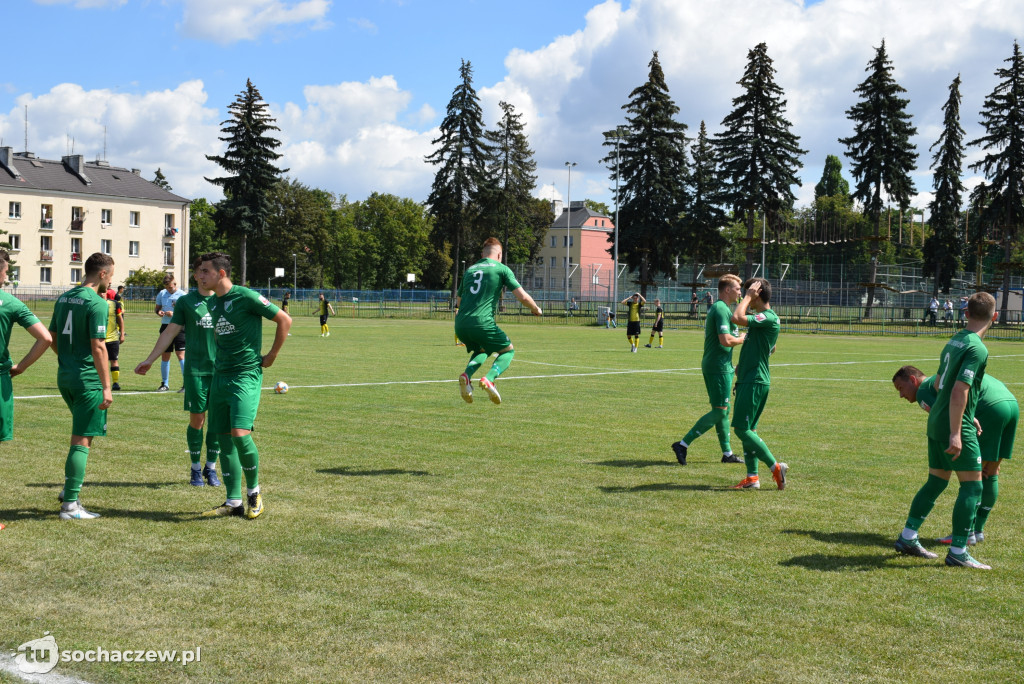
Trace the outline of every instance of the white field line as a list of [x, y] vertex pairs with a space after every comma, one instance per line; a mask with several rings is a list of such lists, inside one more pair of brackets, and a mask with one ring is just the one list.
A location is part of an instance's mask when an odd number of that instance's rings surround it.
[[4, 672], [20, 680], [37, 684], [89, 684], [84, 680], [52, 672], [44, 674], [26, 674], [21, 672], [14, 660], [13, 656], [0, 652], [0, 671]]
[[[542, 375], [511, 376], [503, 377], [502, 381], [560, 378], [574, 378], [630, 374], [655, 374], [700, 373], [700, 367], [687, 368], [611, 370], [579, 373], [561, 373]], [[439, 384], [457, 382], [457, 379], [435, 379], [433, 380], [401, 380], [349, 383], [340, 383], [309, 385], [290, 385], [290, 389], [308, 389], [362, 387], [401, 385]], [[880, 364], [905, 364], [912, 362], [930, 361], [934, 358], [930, 356], [921, 358], [876, 360], [871, 361], [806, 362], [802, 363], [772, 364], [772, 368]], [[24, 400], [58, 398], [60, 394], [38, 395], [16, 396], [15, 399]], [[119, 392], [116, 396], [145, 395], [175, 395], [178, 393], [136, 392]], [[1024, 357], [1024, 353], [1014, 355], [993, 355], [988, 358], [1015, 358]], [[272, 391], [274, 386], [262, 387], [262, 391]], [[1020, 385], [1024, 383], [1003, 383], [1010, 385]], [[779, 380], [791, 379], [779, 376]]]

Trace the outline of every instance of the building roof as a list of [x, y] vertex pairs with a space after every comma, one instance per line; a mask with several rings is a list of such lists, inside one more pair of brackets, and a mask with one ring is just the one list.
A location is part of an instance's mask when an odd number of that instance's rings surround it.
[[[592, 218], [600, 218], [609, 219], [609, 224], [611, 218], [599, 212], [593, 211], [585, 206], [577, 206], [577, 202], [573, 202], [568, 219], [570, 228], [580, 228], [588, 220]], [[553, 222], [550, 228], [553, 230], [560, 229], [565, 230], [566, 226], [566, 210], [563, 208], [561, 213]], [[612, 230], [612, 226], [604, 227], [592, 226], [586, 226], [587, 229], [602, 230]]]
[[142, 178], [137, 171], [111, 166], [106, 161], [80, 162], [81, 176], [73, 170], [73, 165], [65, 162], [75, 158], [70, 156], [63, 161], [40, 159], [19, 152], [10, 157], [12, 169], [0, 163], [0, 189], [30, 189], [51, 192], [63, 192], [151, 200], [176, 203], [187, 203], [191, 200], [169, 192]]

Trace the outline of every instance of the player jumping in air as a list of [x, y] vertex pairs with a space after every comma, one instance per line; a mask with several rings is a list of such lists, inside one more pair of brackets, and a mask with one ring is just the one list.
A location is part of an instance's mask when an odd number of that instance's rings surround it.
[[755, 278], [743, 283], [746, 293], [737, 305], [732, 317], [733, 322], [748, 329], [736, 371], [737, 382], [733, 428], [743, 444], [747, 475], [734, 489], [759, 489], [758, 462], [764, 462], [770, 469], [779, 490], [785, 489], [788, 465], [775, 459], [768, 447], [756, 432], [759, 420], [767, 402], [770, 388], [769, 358], [774, 352], [780, 329], [779, 319], [770, 307], [771, 285], [766, 279]]
[[996, 300], [987, 292], [977, 292], [969, 298], [967, 325], [950, 339], [941, 352], [934, 387], [937, 394], [929, 412], [927, 429], [929, 476], [913, 500], [905, 526], [893, 546], [899, 553], [925, 558], [937, 558], [937, 554], [927, 550], [919, 543], [918, 530], [931, 511], [938, 497], [947, 487], [951, 474], [955, 471], [960, 484], [953, 510], [953, 529], [950, 548], [945, 559], [946, 565], [979, 569], [992, 569], [973, 558], [967, 551], [968, 538], [975, 527], [976, 513], [983, 495], [982, 474], [983, 462], [974, 419], [987, 364], [988, 350], [981, 340], [993, 322]]
[[[983, 528], [998, 496], [998, 478], [1001, 462], [1012, 457], [1016, 429], [1019, 418], [1019, 407], [1016, 399], [1003, 383], [986, 373], [982, 380], [975, 415], [982, 461], [982, 493], [973, 531], [968, 538], [968, 546], [984, 540]], [[899, 369], [893, 378], [893, 383], [901, 397], [929, 412], [938, 397], [934, 386], [935, 376], [928, 377], [916, 367], [909, 365]], [[952, 544], [951, 535], [938, 541], [944, 544]]]
[[495, 317], [501, 298], [502, 288], [508, 288], [518, 301], [530, 308], [534, 315], [542, 316], [542, 310], [518, 282], [510, 269], [501, 263], [502, 244], [492, 236], [484, 242], [481, 259], [466, 270], [459, 287], [457, 305], [458, 314], [455, 319], [455, 335], [465, 344], [470, 360], [465, 370], [458, 378], [461, 397], [468, 403], [472, 403], [472, 377], [492, 352], [497, 356], [486, 376], [480, 379], [480, 387], [485, 390], [494, 404], [501, 404], [501, 398], [494, 384], [495, 380], [508, 368], [514, 357], [514, 349], [510, 339], [496, 324]]
[[738, 463], [743, 461], [731, 451], [730, 440], [729, 404], [734, 374], [732, 362], [733, 348], [745, 342], [746, 334], [739, 334], [737, 325], [731, 321], [733, 311], [729, 308], [739, 300], [741, 293], [741, 284], [738, 276], [727, 274], [720, 279], [718, 285], [719, 298], [711, 307], [706, 318], [705, 327], [704, 353], [701, 364], [702, 372], [711, 410], [699, 419], [682, 440], [671, 445], [680, 464], [686, 465], [688, 446], [713, 426], [716, 430], [722, 451], [722, 463]]

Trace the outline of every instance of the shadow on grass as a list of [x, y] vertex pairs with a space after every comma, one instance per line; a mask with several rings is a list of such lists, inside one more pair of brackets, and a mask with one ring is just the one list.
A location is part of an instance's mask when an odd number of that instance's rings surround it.
[[728, 488], [719, 488], [701, 484], [654, 483], [651, 484], [639, 485], [633, 487], [615, 486], [599, 486], [598, 489], [605, 493], [611, 494], [645, 492], [672, 491], [728, 491]]
[[[126, 488], [133, 487], [155, 489], [186, 484], [186, 480], [182, 480], [173, 482], [95, 482], [87, 480], [83, 486], [83, 490], [93, 487]], [[45, 488], [52, 488], [57, 490], [63, 486], [63, 482], [57, 483], [27, 483], [24, 485], [28, 487]]]
[[54, 507], [49, 509], [31, 508], [0, 509], [0, 522], [9, 523], [28, 520], [41, 520], [49, 518], [56, 519], [58, 512], [58, 507]]
[[353, 469], [349, 467], [344, 466], [336, 468], [320, 469], [315, 472], [326, 474], [332, 474], [344, 476], [355, 476], [359, 477], [374, 476], [387, 476], [400, 475], [423, 476], [432, 476], [428, 471], [400, 469], [395, 468], [389, 469], [361, 470]]
[[[153, 510], [133, 510], [101, 508], [89, 505], [90, 510], [100, 515], [100, 521], [104, 518], [127, 518], [176, 523], [189, 521], [198, 517], [200, 512], [188, 513]], [[0, 509], [0, 521], [7, 523], [30, 520], [58, 520], [60, 509], [58, 503], [54, 507], [45, 509], [35, 508], [9, 509]]]
[[803, 535], [820, 542], [827, 543], [863, 546], [872, 546], [883, 547], [891, 549], [896, 537], [882, 535], [877, 533], [859, 532], [825, 532], [818, 530], [787, 529], [782, 531], [784, 534]]
[[914, 569], [918, 567], [933, 567], [933, 565], [919, 565], [891, 563], [898, 558], [894, 553], [889, 555], [873, 554], [865, 554], [850, 556], [819, 554], [813, 554], [795, 557], [789, 560], [781, 562], [780, 565], [790, 567], [801, 567], [811, 570], [826, 572], [860, 572], [887, 569]]
[[597, 462], [590, 462], [594, 465], [624, 468], [639, 468], [669, 466], [678, 466], [678, 461], [656, 461], [625, 459], [620, 460], [609, 460]]

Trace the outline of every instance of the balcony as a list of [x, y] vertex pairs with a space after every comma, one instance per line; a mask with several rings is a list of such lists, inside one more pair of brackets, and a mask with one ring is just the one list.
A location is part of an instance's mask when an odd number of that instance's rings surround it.
[[53, 250], [40, 250], [40, 254], [39, 261], [53, 261]]
[[176, 236], [178, 232], [176, 228], [170, 227], [165, 227], [165, 231], [164, 236], [167, 237], [172, 238]]
[[82, 261], [82, 257], [80, 253], [74, 252], [71, 255], [71, 262], [77, 263], [81, 263]]
[[77, 219], [72, 219], [69, 230], [79, 232], [83, 231], [84, 219], [79, 218]]
[[53, 221], [52, 217], [50, 218], [42, 218], [40, 222], [40, 228], [47, 230], [53, 230]]

